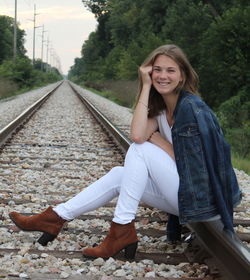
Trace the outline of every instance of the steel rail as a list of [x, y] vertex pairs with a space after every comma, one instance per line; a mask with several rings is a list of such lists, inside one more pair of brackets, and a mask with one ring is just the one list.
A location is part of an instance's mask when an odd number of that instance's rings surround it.
[[2, 146], [11, 136], [20, 125], [38, 109], [49, 97], [62, 83], [64, 81], [61, 81], [51, 90], [30, 106], [20, 114], [12, 121], [10, 123], [0, 130], [0, 146]]
[[[196, 235], [200, 245], [207, 252], [208, 256], [213, 257], [216, 261], [216, 265], [226, 280], [250, 280], [250, 250], [241, 241], [236, 234], [230, 234], [224, 231], [222, 223], [219, 221], [212, 221], [210, 222], [205, 222], [189, 223], [188, 226]], [[87, 107], [94, 116], [109, 132], [118, 143], [120, 143], [125, 151], [128, 149], [132, 141], [125, 136], [121, 130], [116, 127], [89, 101], [80, 94], [72, 82], [69, 83], [72, 89]]]
[[69, 86], [70, 85], [72, 89], [81, 100], [86, 106], [98, 122], [103, 126], [104, 126], [109, 133], [112, 138], [122, 147], [124, 151], [127, 151], [132, 142], [127, 136], [125, 136], [123, 132], [118, 128], [103, 114], [88, 100], [81, 95], [77, 90], [72, 82], [69, 82]]
[[216, 259], [216, 265], [222, 273], [226, 280], [250, 280], [250, 252], [249, 248], [245, 246], [236, 233], [232, 233], [224, 230], [224, 226], [220, 220], [216, 221], [206, 222], [189, 223], [188, 226], [190, 229], [196, 233], [198, 239], [207, 252]]

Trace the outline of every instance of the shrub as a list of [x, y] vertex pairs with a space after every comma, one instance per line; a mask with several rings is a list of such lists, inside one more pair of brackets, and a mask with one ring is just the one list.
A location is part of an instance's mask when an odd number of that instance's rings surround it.
[[97, 93], [102, 95], [109, 99], [110, 99], [119, 104], [128, 107], [132, 107], [132, 106], [134, 102], [137, 91], [138, 86], [136, 81], [115, 81], [111, 80], [113, 81], [101, 81], [97, 83], [98, 82], [85, 82], [84, 85], [85, 87], [92, 88], [98, 91]]
[[0, 99], [8, 97], [18, 90], [18, 86], [13, 82], [7, 79], [0, 78]]
[[228, 100], [222, 103], [219, 107], [217, 113], [219, 119], [223, 129], [225, 136], [227, 140], [231, 145], [234, 152], [240, 156], [244, 158], [248, 157], [250, 153], [250, 144], [249, 140], [250, 134], [250, 99], [247, 88], [240, 91], [237, 95], [232, 97]]

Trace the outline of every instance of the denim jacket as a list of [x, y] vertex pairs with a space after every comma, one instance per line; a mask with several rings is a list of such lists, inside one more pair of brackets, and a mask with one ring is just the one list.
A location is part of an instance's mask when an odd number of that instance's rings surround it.
[[173, 145], [177, 167], [180, 179], [178, 196], [179, 210], [179, 219], [181, 224], [192, 222], [204, 221], [214, 216], [219, 214], [226, 229], [233, 231], [233, 207], [241, 201], [241, 194], [234, 171], [232, 167], [230, 156], [230, 147], [225, 141], [221, 129], [215, 116], [211, 109], [197, 96], [189, 93], [185, 91], [181, 91], [174, 113], [174, 118], [175, 122], [172, 129], [172, 133]]

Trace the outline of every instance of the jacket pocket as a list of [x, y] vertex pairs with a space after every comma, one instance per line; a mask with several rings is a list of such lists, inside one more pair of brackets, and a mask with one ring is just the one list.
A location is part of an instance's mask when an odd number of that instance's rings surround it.
[[182, 147], [187, 154], [198, 152], [202, 150], [202, 146], [200, 136], [200, 132], [199, 132], [197, 124], [193, 123], [195, 124], [190, 124], [182, 127], [179, 131], [178, 135], [180, 138]]

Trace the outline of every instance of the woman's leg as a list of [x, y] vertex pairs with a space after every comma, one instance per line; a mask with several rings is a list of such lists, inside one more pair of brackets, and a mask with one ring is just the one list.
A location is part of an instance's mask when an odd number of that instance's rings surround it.
[[131, 222], [134, 218], [140, 199], [152, 206], [173, 214], [178, 214], [177, 197], [179, 179], [175, 163], [168, 154], [158, 147], [148, 142], [141, 144], [132, 144], [129, 149], [126, 155], [124, 167], [114, 167], [105, 175], [68, 201], [57, 206], [53, 210], [61, 217], [67, 220], [71, 220], [82, 214], [93, 210], [104, 205], [110, 201], [115, 197], [119, 195], [118, 203], [117, 204], [113, 221], [117, 223], [124, 224]]
[[151, 206], [162, 210], [172, 214], [178, 215], [178, 198], [179, 178], [175, 163], [167, 153], [157, 146], [148, 142], [141, 144], [132, 144], [126, 156], [123, 175], [122, 174], [121, 189], [115, 212], [113, 221], [117, 223], [124, 224], [131, 222], [135, 217], [135, 216], [140, 199]]
[[[59, 205], [53, 209], [50, 207], [42, 213], [27, 217], [16, 212], [12, 212], [9, 214], [14, 223], [23, 230], [34, 230], [44, 232], [40, 243], [46, 245], [48, 241], [52, 241], [57, 236], [66, 220], [70, 220], [75, 218], [83, 213], [90, 211], [104, 205], [118, 195], [121, 187], [121, 191], [119, 197], [114, 218], [113, 223], [122, 225], [131, 223], [135, 216], [139, 202], [142, 198], [148, 204], [174, 214], [178, 213], [177, 200], [178, 182], [179, 179], [174, 161], [168, 155], [168, 154], [153, 144], [147, 142], [143, 144], [132, 144], [128, 151], [125, 161], [125, 167], [115, 167], [103, 177], [92, 184], [80, 193], [68, 201]], [[137, 241], [134, 226], [130, 226], [133, 237], [133, 242]], [[124, 244], [128, 242], [125, 239]]]
[[123, 167], [118, 166], [113, 168], [105, 175], [87, 187], [82, 191], [78, 194], [66, 202], [60, 204], [52, 209], [61, 217], [67, 220], [71, 220], [77, 217], [82, 214], [96, 209], [104, 205], [112, 200], [113, 198], [118, 196], [120, 188], [123, 171]]
[[133, 220], [134, 220], [140, 199], [143, 199], [150, 205], [177, 213], [178, 211], [177, 195], [179, 184], [179, 179], [175, 164], [168, 154], [158, 147], [148, 142], [141, 144], [132, 144], [128, 151], [125, 159], [125, 163], [121, 180], [121, 188], [113, 220], [111, 224], [110, 231], [101, 244], [93, 248], [87, 248], [83, 250], [83, 254], [87, 257], [95, 258], [99, 257], [106, 258], [113, 256], [118, 252], [125, 248], [125, 258], [134, 258], [138, 241]]
[[123, 169], [122, 167], [115, 167], [107, 174], [80, 193], [65, 203], [59, 205], [53, 209], [51, 206], [41, 213], [29, 216], [23, 215], [14, 211], [8, 214], [12, 220], [20, 229], [28, 231], [39, 231], [44, 233], [39, 239], [38, 242], [44, 246], [46, 246], [49, 241], [53, 241], [62, 229], [66, 221], [73, 219], [83, 213], [97, 208], [105, 204], [119, 193], [120, 180]]

